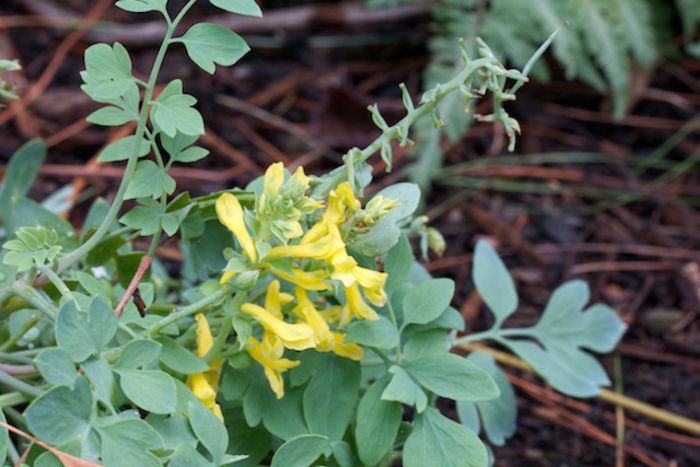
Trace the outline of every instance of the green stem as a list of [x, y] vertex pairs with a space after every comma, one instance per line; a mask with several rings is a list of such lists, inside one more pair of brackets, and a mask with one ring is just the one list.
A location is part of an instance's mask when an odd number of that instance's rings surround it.
[[187, 317], [196, 313], [230, 293], [232, 290], [231, 285], [225, 284], [213, 293], [196, 302], [181, 308], [155, 323], [145, 331], [145, 334], [152, 336], [171, 324], [172, 324], [183, 318]]
[[13, 406], [22, 404], [28, 401], [28, 397], [24, 394], [20, 392], [9, 392], [11, 393], [1, 394], [0, 397], [0, 408]]
[[59, 292], [65, 299], [69, 300], [74, 301], [77, 307], [79, 306], [77, 302], [75, 302], [72, 292], [61, 278], [49, 267], [45, 266], [40, 269], [42, 274], [49, 279], [50, 282], [56, 287]]
[[[386, 306], [389, 313], [390, 319], [395, 329], [396, 329], [397, 335], [401, 335], [400, 329], [398, 323], [395, 312], [392, 305], [391, 300], [387, 300]], [[400, 341], [396, 348], [396, 363], [400, 365], [402, 357], [401, 350], [401, 345]]]
[[323, 196], [336, 186], [346, 180], [349, 173], [381, 149], [383, 145], [396, 139], [405, 128], [405, 131], [418, 120], [431, 113], [438, 103], [447, 95], [459, 89], [472, 74], [486, 65], [498, 63], [496, 57], [484, 57], [469, 62], [459, 74], [449, 81], [441, 86], [439, 90], [435, 93], [433, 99], [426, 102], [413, 110], [408, 112], [406, 116], [394, 125], [388, 128], [368, 146], [361, 150], [355, 148], [346, 153], [344, 157], [346, 164], [337, 168], [324, 177], [322, 181], [313, 191], [313, 196]]
[[57, 313], [55, 306], [50, 302], [44, 299], [44, 298], [40, 292], [24, 282], [18, 280], [13, 283], [12, 287], [15, 293], [43, 313], [52, 320], [55, 320]]
[[35, 397], [37, 397], [43, 393], [43, 391], [36, 387], [28, 384], [8, 374], [3, 371], [0, 371], [0, 384], [8, 386], [15, 390], [26, 394]]
[[20, 329], [18, 333], [12, 336], [5, 342], [0, 346], [0, 352], [4, 352], [10, 349], [31, 329], [40, 321], [40, 317], [34, 316]]
[[102, 240], [117, 217], [124, 201], [127, 187], [135, 172], [138, 159], [138, 154], [141, 142], [145, 133], [153, 96], [158, 77], [167, 51], [171, 43], [175, 30], [186, 14], [198, 0], [189, 0], [174, 20], [170, 23], [154, 62], [144, 94], [143, 102], [135, 134], [134, 143], [131, 154], [129, 158], [118, 190], [113, 203], [96, 231], [87, 241], [60, 260], [57, 269], [59, 273], [76, 263]]
[[212, 346], [203, 358], [208, 363], [221, 358], [221, 352], [233, 328], [233, 316], [239, 312], [241, 306], [245, 301], [247, 297], [247, 291], [239, 290], [234, 297], [232, 303], [228, 306], [218, 333], [214, 341]]

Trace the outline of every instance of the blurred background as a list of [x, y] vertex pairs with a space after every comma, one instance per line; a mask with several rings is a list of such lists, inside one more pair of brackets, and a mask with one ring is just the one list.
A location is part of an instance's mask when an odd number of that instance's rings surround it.
[[[616, 353], [602, 358], [618, 392], [700, 421], [700, 167], [700, 37], [700, 0], [446, 0], [435, 2], [412, 0], [288, 1], [264, 0], [262, 19], [226, 15], [201, 1], [194, 16], [226, 25], [245, 37], [253, 49], [237, 66], [210, 76], [191, 66], [183, 50], [168, 57], [161, 81], [181, 76], [188, 92], [196, 96], [208, 127], [202, 142], [212, 155], [199, 163], [172, 169], [180, 189], [200, 194], [248, 183], [273, 162], [304, 166], [312, 174], [337, 166], [347, 148], [369, 144], [378, 134], [366, 106], [376, 102], [390, 125], [404, 112], [398, 83], [405, 83], [413, 96], [452, 76], [462, 63], [457, 40], [462, 37], [472, 56], [478, 55], [475, 39], [480, 36], [508, 65], [519, 69], [557, 27], [568, 23], [530, 74], [532, 79], [505, 108], [520, 121], [522, 132], [512, 153], [502, 128], [476, 121], [475, 115], [490, 113], [490, 100], [447, 99], [440, 111], [446, 127], [435, 131], [431, 119], [416, 125], [414, 148], [396, 148], [394, 170], [388, 174], [378, 156], [374, 161], [375, 189], [403, 179], [420, 184], [424, 192], [423, 212], [448, 241], [445, 255], [424, 258], [431, 273], [457, 280], [456, 305], [472, 330], [483, 330], [490, 324], [470, 281], [471, 253], [477, 238], [490, 238], [515, 276], [521, 298], [520, 326], [534, 322], [553, 288], [576, 276], [590, 282], [594, 300], [610, 303], [630, 326]], [[79, 89], [83, 50], [94, 42], [122, 42], [132, 53], [137, 76], [149, 69], [165, 27], [156, 16], [129, 14], [113, 7], [112, 0], [4, 0], [0, 6], [0, 58], [18, 58], [24, 70], [0, 75], [13, 84], [21, 98], [0, 112], [0, 172], [13, 152], [29, 138], [44, 137], [51, 150], [32, 197], [50, 204], [79, 226], [92, 199], [113, 196], [123, 169], [119, 164], [96, 165], [101, 147], [132, 132], [133, 128], [104, 129], [84, 122], [95, 106]], [[700, 462], [700, 438], [683, 435], [645, 418], [593, 400], [580, 401], [557, 395], [528, 373], [508, 370], [518, 391], [520, 422], [516, 436], [504, 447], [495, 447], [497, 465], [588, 466], [612, 465], [693, 466]], [[158, 254], [176, 270], [180, 254], [174, 239], [160, 248]]]

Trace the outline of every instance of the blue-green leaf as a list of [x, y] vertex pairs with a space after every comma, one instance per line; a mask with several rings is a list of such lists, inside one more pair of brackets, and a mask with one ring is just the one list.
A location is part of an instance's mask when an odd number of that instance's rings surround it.
[[158, 11], [164, 13], [166, 13], [167, 0], [120, 0], [115, 4], [118, 8], [135, 13], [142, 13], [154, 11]]
[[238, 35], [224, 26], [208, 23], [200, 23], [191, 27], [181, 39], [186, 48], [189, 57], [201, 68], [212, 75], [215, 71], [217, 64], [224, 66], [231, 66], [243, 57], [250, 49], [244, 40]]
[[226, 11], [242, 15], [258, 17], [262, 17], [262, 12], [260, 8], [254, 0], [209, 0], [213, 5]]
[[136, 339], [129, 342], [123, 350], [119, 358], [114, 366], [117, 368], [129, 368], [136, 369], [147, 365], [158, 358], [161, 348], [160, 344], [151, 340], [141, 339]]
[[130, 182], [127, 188], [125, 199], [145, 198], [149, 197], [154, 198], [159, 198], [165, 194], [170, 195], [175, 191], [176, 185], [175, 180], [162, 169], [156, 165], [156, 163], [150, 160], [143, 160], [138, 163], [135, 175]]
[[356, 417], [355, 436], [357, 443], [359, 457], [365, 465], [373, 466], [379, 464], [386, 454], [390, 452], [394, 444], [402, 418], [401, 404], [394, 401], [382, 400], [382, 394], [389, 383], [389, 376], [385, 377], [373, 383], [365, 393], [359, 403]]
[[[469, 355], [468, 360], [489, 374], [500, 388], [501, 396], [495, 400], [474, 403], [461, 401], [457, 401], [457, 412], [461, 421], [471, 428], [470, 424], [465, 422], [473, 422], [474, 409], [478, 409], [481, 419], [481, 425], [489, 439], [494, 445], [501, 446], [505, 444], [506, 439], [513, 435], [517, 427], [517, 408], [514, 390], [505, 374], [495, 363], [492, 357], [486, 354], [476, 352]], [[476, 432], [478, 432], [478, 419], [477, 426]]]
[[453, 296], [455, 288], [454, 283], [451, 279], [442, 278], [440, 279], [432, 279], [421, 283], [411, 288], [405, 296], [403, 300], [403, 309], [404, 325], [410, 323], [425, 324], [438, 318], [449, 306]]
[[456, 400], [476, 402], [496, 399], [500, 394], [498, 387], [491, 377], [472, 363], [455, 354], [445, 353], [441, 354], [432, 354], [406, 363], [403, 368], [419, 383], [428, 390], [440, 396]]
[[364, 346], [374, 347], [382, 349], [391, 349], [396, 347], [399, 342], [399, 336], [397, 330], [386, 317], [381, 317], [377, 320], [360, 320], [350, 324], [347, 328], [347, 333], [346, 340], [350, 342], [354, 342]]
[[176, 406], [176, 386], [171, 376], [164, 372], [157, 370], [119, 369], [115, 370], [120, 377], [120, 385], [127, 398], [137, 406], [152, 413], [161, 414], [165, 414], [174, 413]]
[[85, 83], [82, 88], [90, 96], [98, 100], [113, 99], [126, 94], [135, 78], [131, 75], [132, 64], [128, 52], [120, 43], [116, 43], [112, 46], [103, 43], [99, 43], [88, 48], [85, 53], [86, 70], [82, 75]]
[[291, 439], [285, 442], [275, 453], [272, 459], [271, 467], [309, 467], [322, 455], [329, 445], [328, 437], [314, 434], [305, 434]]
[[515, 311], [518, 305], [518, 297], [513, 280], [501, 259], [492, 247], [487, 242], [481, 241], [476, 246], [472, 273], [476, 288], [479, 294], [489, 308], [495, 314], [497, 326]]
[[58, 348], [48, 348], [39, 353], [34, 360], [35, 365], [46, 382], [53, 385], [63, 385], [72, 386], [78, 376], [74, 363], [68, 353]]
[[61, 385], [54, 387], [34, 400], [25, 411], [25, 418], [30, 429], [37, 437], [50, 444], [56, 445], [78, 437], [86, 437], [90, 429], [90, 420], [94, 403], [90, 387], [86, 379], [83, 377], [76, 380], [73, 388]]
[[156, 125], [167, 135], [174, 138], [177, 132], [187, 135], [200, 135], [204, 133], [204, 123], [201, 115], [193, 106], [198, 102], [195, 98], [189, 95], [183, 94], [181, 80], [174, 80], [167, 85], [154, 104], [153, 120]]
[[392, 379], [381, 395], [381, 399], [387, 401], [395, 401], [403, 403], [410, 406], [414, 406], [419, 413], [423, 412], [427, 406], [428, 401], [425, 393], [421, 387], [416, 383], [404, 369], [398, 366], [394, 365], [388, 371], [393, 374]]
[[[134, 134], [120, 139], [107, 146], [102, 152], [98, 158], [98, 162], [103, 163], [108, 162], [121, 161], [129, 159], [136, 145], [136, 138]], [[151, 149], [149, 141], [142, 137], [140, 144], [137, 149], [137, 157], [142, 157], [148, 155]]]
[[219, 465], [225, 454], [228, 446], [228, 435], [225, 427], [220, 419], [215, 414], [200, 403], [189, 402], [188, 407], [188, 416], [193, 432], [202, 444], [212, 456], [215, 465]]
[[119, 420], [111, 424], [99, 426], [97, 430], [101, 440], [101, 455], [103, 463], [111, 467], [131, 467], [135, 466], [152, 467], [158, 467], [162, 465], [158, 458], [149, 451], [161, 449], [163, 442], [159, 434], [143, 420], [137, 419], [129, 419], [127, 420]]
[[79, 311], [74, 301], [67, 301], [60, 309], [56, 320], [55, 329], [56, 339], [59, 347], [63, 350], [76, 362], [82, 362], [92, 355], [98, 354], [109, 342], [115, 334], [117, 327], [117, 320], [111, 308], [98, 298], [93, 298], [88, 311]]
[[417, 415], [414, 429], [408, 437], [404, 446], [403, 457], [404, 467], [413, 467], [438, 466], [445, 467], [485, 467], [489, 464], [486, 448], [476, 435], [466, 427], [455, 422], [445, 417], [436, 408], [428, 407], [424, 413]]

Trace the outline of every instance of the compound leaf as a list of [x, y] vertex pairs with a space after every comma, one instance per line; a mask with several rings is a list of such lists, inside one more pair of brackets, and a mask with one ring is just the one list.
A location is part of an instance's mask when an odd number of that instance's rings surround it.
[[215, 71], [217, 64], [224, 66], [232, 66], [250, 50], [244, 39], [224, 26], [208, 23], [200, 23], [191, 27], [181, 39], [186, 48], [189, 57], [201, 68], [212, 75]]

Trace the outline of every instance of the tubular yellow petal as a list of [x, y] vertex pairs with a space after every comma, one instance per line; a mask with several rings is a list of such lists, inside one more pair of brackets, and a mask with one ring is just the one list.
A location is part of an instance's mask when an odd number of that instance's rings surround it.
[[307, 189], [310, 185], [310, 179], [305, 173], [303, 167], [301, 167], [301, 166], [297, 168], [292, 176], [294, 178], [303, 186]]
[[337, 323], [340, 319], [343, 309], [343, 307], [337, 305], [333, 306], [327, 308], [320, 311], [320, 313], [325, 320], [330, 323]]
[[329, 278], [328, 273], [324, 270], [305, 271], [295, 268], [294, 267], [293, 272], [296, 279], [295, 283], [305, 289], [311, 291], [332, 290], [332, 287], [324, 281]]
[[255, 247], [245, 224], [242, 206], [235, 196], [229, 193], [224, 193], [216, 200], [216, 212], [219, 219], [234, 235], [240, 243], [243, 250], [253, 263], [257, 261], [257, 255]]
[[279, 290], [280, 292], [280, 285], [279, 281], [274, 280], [269, 285], [266, 293], [265, 304], [265, 308], [277, 318], [282, 319], [281, 305]]
[[348, 324], [350, 320], [354, 317], [362, 319], [375, 320], [379, 319], [379, 317], [375, 311], [364, 301], [357, 283], [344, 289], [345, 291], [347, 303], [345, 305], [340, 320], [339, 326], [342, 327]]
[[193, 393], [207, 408], [211, 408], [215, 404], [216, 392], [211, 386], [202, 373], [189, 375], [187, 385]]
[[283, 321], [275, 316], [270, 312], [259, 306], [251, 303], [246, 303], [241, 308], [242, 311], [252, 316], [268, 331], [274, 334], [281, 340], [285, 347], [295, 350], [304, 350], [315, 346], [315, 342], [312, 329], [307, 325], [302, 323], [298, 324], [290, 324]]
[[236, 273], [231, 271], [225, 271], [220, 279], [219, 283], [222, 285], [226, 283], [234, 277]]
[[352, 257], [348, 255], [345, 249], [340, 249], [331, 259], [331, 263], [333, 266], [333, 271], [331, 278], [342, 282], [345, 287], [350, 287], [356, 280], [354, 273], [355, 269], [357, 269], [357, 262]]
[[376, 306], [383, 306], [386, 302], [387, 298], [383, 288], [386, 282], [388, 275], [384, 273], [360, 267], [356, 267], [353, 271], [354, 276], [359, 284], [363, 289], [368, 300]]
[[220, 407], [218, 404], [214, 403], [210, 409], [223, 423], [224, 420], [223, 415]]
[[264, 178], [264, 190], [265, 194], [276, 195], [284, 181], [284, 167], [283, 163], [279, 162], [273, 164], [269, 166], [265, 173]]
[[333, 347], [333, 337], [327, 323], [316, 309], [314, 305], [309, 299], [305, 291], [298, 287], [295, 290], [299, 304], [295, 307], [295, 311], [303, 320], [313, 330], [316, 343], [316, 349], [320, 351], [330, 351]]
[[275, 336], [265, 332], [263, 336], [263, 341], [259, 343], [256, 339], [249, 337], [246, 344], [246, 349], [254, 360], [263, 366], [264, 372], [272, 390], [278, 399], [282, 398], [284, 394], [284, 382], [281, 374], [291, 368], [298, 366], [300, 362], [281, 358], [284, 349], [281, 343]]
[[284, 381], [281, 373], [272, 369], [269, 367], [264, 366], [263, 368], [265, 376], [269, 384], [277, 399], [282, 399], [284, 396]]
[[345, 343], [344, 340], [346, 336], [343, 334], [333, 333], [333, 346], [332, 351], [337, 355], [357, 361], [361, 360], [363, 356], [363, 348], [355, 343]]
[[272, 248], [267, 256], [271, 258], [278, 257], [304, 258], [315, 259], [325, 259], [329, 258], [340, 249], [344, 248], [344, 244], [336, 226], [329, 226], [328, 234], [315, 241], [306, 244], [303, 239], [299, 245], [280, 246]]
[[208, 321], [202, 312], [195, 315], [195, 319], [197, 324], [196, 332], [197, 344], [197, 355], [202, 358], [211, 348], [213, 344], [213, 339]]

